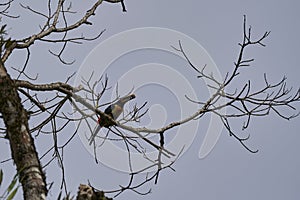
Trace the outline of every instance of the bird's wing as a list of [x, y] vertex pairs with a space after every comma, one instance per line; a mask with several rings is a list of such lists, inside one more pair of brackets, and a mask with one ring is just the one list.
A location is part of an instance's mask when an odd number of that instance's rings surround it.
[[109, 106], [105, 109], [105, 113], [109, 115], [115, 120], [119, 117], [123, 110], [122, 106], [121, 106], [118, 104], [114, 104]]
[[[105, 114], [111, 115], [113, 109], [112, 109], [114, 105], [110, 105], [105, 109], [104, 113], [105, 111]], [[112, 115], [111, 117], [113, 117]]]

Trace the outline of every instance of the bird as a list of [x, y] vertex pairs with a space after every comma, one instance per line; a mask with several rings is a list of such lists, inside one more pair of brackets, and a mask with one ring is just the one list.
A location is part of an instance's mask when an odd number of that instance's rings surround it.
[[[127, 95], [121, 98], [116, 102], [110, 105], [105, 109], [104, 113], [108, 115], [113, 119], [116, 120], [120, 115], [123, 111], [123, 108], [126, 103], [136, 97], [135, 94], [129, 94], [131, 95]], [[107, 122], [104, 122], [99, 116], [97, 123], [97, 125], [94, 130], [91, 137], [90, 136], [89, 145], [91, 145], [92, 144], [97, 134], [102, 127], [108, 127]]]

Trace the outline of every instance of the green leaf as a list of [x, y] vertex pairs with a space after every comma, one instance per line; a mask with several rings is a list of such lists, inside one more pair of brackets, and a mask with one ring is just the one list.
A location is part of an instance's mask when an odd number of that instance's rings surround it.
[[3, 180], [3, 172], [1, 168], [0, 173], [0, 187], [1, 185], [1, 184]]
[[12, 200], [16, 194], [18, 190], [18, 187], [16, 187], [10, 194], [7, 198], [7, 200]]
[[17, 180], [18, 179], [14, 178], [8, 187], [7, 192], [7, 193], [11, 193], [10, 192], [14, 187], [17, 182]]
[[6, 34], [6, 30], [5, 29], [7, 25], [6, 24], [2, 26], [0, 30], [0, 35], [5, 35]]
[[62, 192], [60, 192], [58, 197], [57, 200], [61, 200], [61, 198]]

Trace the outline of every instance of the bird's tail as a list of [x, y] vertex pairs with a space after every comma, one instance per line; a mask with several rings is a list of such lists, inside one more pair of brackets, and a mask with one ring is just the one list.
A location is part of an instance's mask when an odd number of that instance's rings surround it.
[[92, 135], [89, 140], [89, 145], [90, 145], [94, 142], [96, 135], [97, 135], [101, 128], [102, 127], [98, 124], [95, 128], [92, 134]]

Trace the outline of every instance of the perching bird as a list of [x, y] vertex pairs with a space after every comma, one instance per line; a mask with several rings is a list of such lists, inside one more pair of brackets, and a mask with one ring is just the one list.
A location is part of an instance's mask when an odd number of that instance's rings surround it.
[[[134, 94], [130, 94], [130, 95], [125, 96], [119, 99], [117, 102], [110, 105], [105, 109], [104, 113], [108, 115], [114, 119], [115, 120], [118, 118], [123, 111], [124, 104], [131, 100], [135, 98], [135, 96]], [[102, 124], [105, 122], [101, 121], [100, 116], [98, 119], [98, 123], [95, 129], [94, 130], [89, 142], [89, 144], [90, 146], [93, 142], [97, 134], [101, 128], [101, 127], [105, 126]]]

